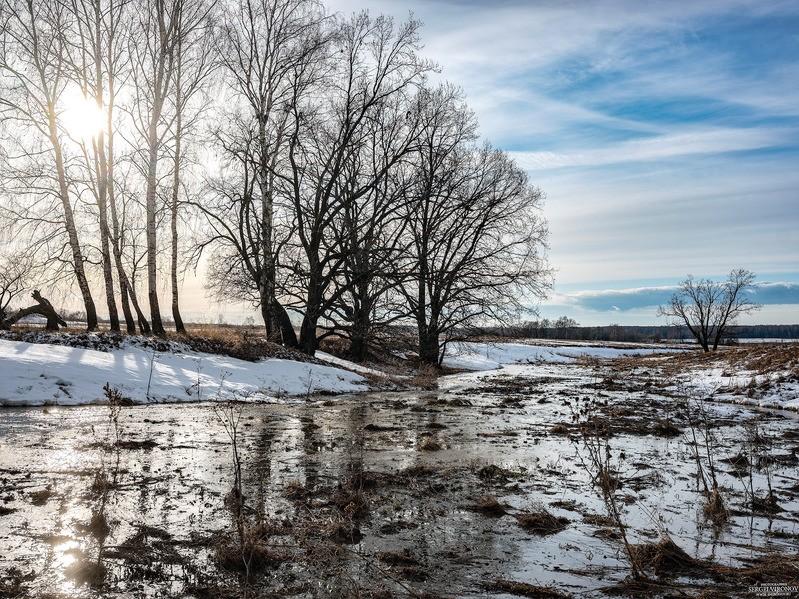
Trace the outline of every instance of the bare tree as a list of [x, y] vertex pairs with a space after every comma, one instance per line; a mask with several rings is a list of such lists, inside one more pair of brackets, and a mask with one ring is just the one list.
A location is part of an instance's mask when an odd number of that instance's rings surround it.
[[[98, 208], [101, 260], [106, 299], [111, 331], [120, 331], [120, 326], [113, 273], [115, 262], [111, 249], [112, 237], [109, 225], [109, 203], [113, 198], [113, 138], [115, 134], [113, 123], [113, 114], [115, 101], [114, 82], [118, 76], [122, 61], [120, 33], [125, 0], [63, 0], [70, 16], [71, 27], [62, 29], [61, 33], [67, 53], [65, 57], [68, 67], [68, 76], [78, 85], [85, 100], [95, 104], [98, 114], [106, 114], [106, 125], [93, 132], [89, 140], [82, 139], [76, 140], [81, 147], [87, 181]], [[122, 276], [123, 309], [128, 330], [132, 332], [135, 328], [127, 299], [127, 290]]]
[[[71, 194], [63, 143], [64, 137], [60, 115], [64, 107], [61, 101], [68, 82], [66, 58], [68, 49], [60, 32], [69, 25], [70, 16], [62, 3], [31, 0], [0, 0], [0, 12], [3, 16], [0, 32], [0, 73], [3, 90], [0, 94], [0, 111], [4, 120], [10, 120], [27, 132], [47, 144], [48, 148], [29, 148], [27, 158], [34, 159], [41, 150], [47, 153], [50, 169], [55, 175], [54, 186], [48, 189], [42, 185], [50, 176], [41, 171], [23, 174], [18, 178], [29, 195], [56, 198], [60, 204], [61, 220], [58, 225], [66, 234], [70, 255], [70, 266], [82, 295], [89, 331], [97, 328], [97, 314], [85, 267], [86, 258], [79, 237]], [[49, 221], [50, 214], [39, 217]]]
[[705, 352], [715, 351], [721, 341], [737, 321], [739, 316], [759, 310], [762, 306], [753, 302], [748, 294], [754, 283], [756, 274], [744, 269], [733, 269], [725, 281], [717, 282], [707, 279], [695, 279], [691, 274], [682, 282], [667, 304], [658, 308], [658, 316], [670, 317], [678, 323], [686, 326]]
[[50, 302], [40, 294], [39, 290], [34, 290], [31, 297], [37, 302], [34, 305], [20, 309], [14, 314], [0, 321], [0, 329], [8, 329], [18, 321], [33, 314], [38, 314], [46, 318], [46, 330], [51, 331], [57, 331], [60, 326], [65, 327], [69, 325], [59, 316]]
[[[170, 277], [172, 297], [171, 310], [176, 331], [180, 333], [186, 332], [179, 308], [179, 288], [178, 265], [179, 244], [178, 221], [180, 203], [181, 187], [186, 187], [183, 174], [186, 169], [184, 165], [188, 155], [184, 144], [191, 137], [190, 132], [197, 127], [201, 117], [207, 107], [207, 103], [201, 99], [201, 94], [206, 90], [216, 66], [213, 51], [213, 33], [211, 20], [206, 21], [192, 30], [189, 35], [179, 36], [175, 47], [173, 82], [174, 91], [171, 98], [174, 116], [173, 127], [172, 185], [169, 204], [171, 244]], [[186, 18], [185, 13], [181, 12], [180, 19]], [[185, 30], [185, 25], [181, 24], [179, 30]]]
[[157, 266], [157, 195], [159, 180], [159, 163], [172, 131], [172, 123], [176, 115], [168, 112], [168, 101], [174, 91], [178, 46], [194, 35], [197, 30], [205, 26], [212, 5], [205, 2], [191, 2], [187, 0], [141, 0], [136, 7], [139, 17], [137, 25], [144, 33], [144, 40], [137, 36], [131, 39], [130, 48], [135, 67], [133, 78], [136, 95], [135, 119], [144, 143], [142, 170], [146, 184], [145, 196], [147, 253], [147, 284], [152, 332], [160, 336], [165, 333], [158, 300]]
[[360, 362], [368, 358], [370, 347], [376, 346], [390, 325], [406, 315], [405, 301], [397, 302], [398, 297], [394, 290], [402, 276], [400, 263], [409, 246], [409, 238], [405, 233], [408, 225], [406, 205], [408, 198], [406, 191], [409, 160], [418, 142], [420, 123], [419, 98], [427, 95], [421, 92], [416, 98], [399, 93], [384, 102], [381, 110], [369, 115], [369, 130], [361, 145], [353, 151], [345, 167], [344, 180], [350, 188], [357, 188], [362, 180], [373, 182], [364, 195], [345, 204], [333, 227], [343, 259], [340, 276], [334, 280], [332, 296], [339, 298], [324, 317], [329, 325], [319, 327], [329, 332], [343, 335], [350, 340], [348, 355]]
[[389, 17], [372, 18], [364, 11], [342, 25], [334, 68], [315, 104], [292, 107], [294, 129], [289, 154], [291, 170], [283, 176], [290, 185], [290, 200], [297, 229], [292, 276], [296, 309], [303, 314], [299, 344], [303, 352], [313, 354], [318, 346], [317, 327], [347, 287], [333, 284], [340, 278], [345, 258], [335, 226], [348, 206], [367, 196], [408, 150], [414, 136], [407, 136], [405, 144], [399, 142], [389, 156], [382, 156], [378, 167], [359, 172], [351, 168], [353, 159], [369, 143], [374, 115], [397, 97], [411, 92], [434, 66], [418, 56], [420, 22], [411, 20], [397, 27]]
[[[140, 203], [136, 201], [135, 194], [131, 189], [129, 170], [131, 166], [127, 163], [128, 170], [123, 170], [113, 179], [114, 185], [109, 188], [109, 200], [114, 258], [119, 278], [123, 307], [129, 302], [133, 306], [140, 331], [145, 334], [149, 334], [151, 330], [150, 325], [139, 302], [136, 280], [144, 262], [146, 267], [146, 243], [141, 239], [147, 235], [144, 229]], [[109, 141], [113, 141], [113, 136], [108, 136]], [[111, 161], [110, 166], [118, 167]], [[113, 146], [109, 146], [109, 150], [113, 152]], [[129, 322], [128, 330], [132, 332]]]
[[287, 196], [285, 180], [277, 176], [284, 171], [294, 124], [291, 112], [306, 101], [327, 65], [327, 47], [330, 41], [329, 20], [320, 4], [313, 0], [239, 0], [230, 6], [224, 17], [220, 48], [221, 61], [233, 95], [225, 98], [230, 107], [224, 111], [226, 126], [218, 128], [215, 134], [224, 168], [213, 184], [215, 200], [197, 206], [205, 215], [214, 233], [201, 244], [201, 249], [211, 242], [218, 244], [211, 266], [211, 287], [223, 295], [246, 296], [259, 306], [268, 338], [296, 346], [296, 337], [287, 314], [276, 297], [277, 263], [281, 248], [292, 229], [291, 217], [284, 212], [279, 216], [279, 198]]
[[541, 214], [542, 192], [530, 185], [525, 174], [503, 153], [487, 146], [475, 147], [472, 143], [475, 125], [473, 117], [460, 105], [458, 95], [444, 88], [429, 96], [424, 104], [425, 132], [415, 166], [415, 182], [408, 192], [412, 198], [407, 215], [412, 243], [407, 259], [410, 275], [401, 282], [401, 289], [417, 327], [420, 361], [433, 364], [441, 363], [448, 338], [470, 323], [505, 321], [546, 290], [551, 276], [542, 253], [546, 247], [547, 225]]

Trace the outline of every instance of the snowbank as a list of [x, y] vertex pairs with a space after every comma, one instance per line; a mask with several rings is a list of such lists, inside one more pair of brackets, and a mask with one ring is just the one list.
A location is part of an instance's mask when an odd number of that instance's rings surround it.
[[490, 370], [499, 368], [506, 364], [533, 363], [569, 363], [580, 357], [613, 358], [623, 356], [659, 353], [672, 350], [636, 348], [615, 348], [586, 345], [562, 346], [550, 346], [515, 343], [488, 343], [462, 342], [449, 344], [443, 363], [446, 367], [471, 370]]
[[161, 353], [139, 347], [126, 346], [108, 351], [14, 341], [0, 339], [0, 405], [76, 405], [104, 401], [103, 386], [107, 383], [119, 389], [124, 397], [138, 403], [159, 402], [178, 402], [220, 399], [236, 399], [254, 401], [267, 401], [287, 396], [324, 392], [355, 392], [367, 389], [365, 381], [360, 375], [337, 368], [282, 359], [268, 359], [255, 363], [223, 356], [195, 352], [177, 353], [167, 352]]

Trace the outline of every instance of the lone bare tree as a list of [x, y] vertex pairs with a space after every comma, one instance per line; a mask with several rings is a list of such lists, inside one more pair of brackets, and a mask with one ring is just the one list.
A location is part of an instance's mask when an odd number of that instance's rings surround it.
[[674, 293], [667, 304], [658, 308], [657, 315], [669, 317], [686, 326], [705, 352], [709, 352], [712, 344], [712, 349], [716, 350], [721, 341], [740, 315], [747, 314], [760, 309], [761, 305], [754, 303], [746, 292], [753, 286], [756, 274], [744, 269], [733, 269], [725, 281], [717, 282], [707, 279], [696, 279], [690, 274], [680, 285], [678, 291]]

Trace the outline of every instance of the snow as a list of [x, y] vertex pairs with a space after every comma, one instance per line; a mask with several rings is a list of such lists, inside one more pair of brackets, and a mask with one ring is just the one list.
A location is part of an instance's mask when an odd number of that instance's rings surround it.
[[76, 405], [105, 402], [103, 387], [106, 383], [119, 389], [124, 397], [138, 403], [159, 402], [179, 402], [220, 399], [232, 399], [252, 401], [271, 401], [287, 396], [300, 396], [322, 392], [344, 393], [367, 390], [366, 381], [358, 374], [329, 366], [278, 359], [269, 359], [254, 363], [223, 356], [194, 352], [176, 353], [155, 351], [129, 345], [107, 351], [43, 344], [37, 344], [0, 339], [0, 405]]
[[492, 343], [461, 342], [449, 344], [442, 365], [452, 368], [471, 370], [493, 370], [509, 364], [530, 363], [570, 363], [581, 357], [612, 358], [635, 355], [648, 355], [665, 351], [675, 351], [656, 348], [620, 348], [581, 344], [552, 346], [548, 345], [516, 343]]
[[[233, 399], [247, 401], [273, 401], [318, 393], [350, 393], [368, 390], [367, 381], [360, 375], [385, 376], [381, 371], [352, 363], [323, 352], [317, 352], [317, 358], [330, 366], [282, 359], [268, 359], [253, 363], [229, 357], [192, 351], [186, 347], [170, 347], [170, 351], [158, 351], [150, 347], [124, 343], [119, 347], [109, 346], [104, 350], [0, 339], [0, 405], [74, 405], [105, 402], [103, 387], [106, 383], [119, 389], [123, 397], [138, 403]], [[449, 344], [444, 362], [447, 367], [474, 371], [474, 375], [501, 368], [510, 375], [525, 365], [548, 365], [553, 368], [571, 363], [581, 357], [612, 358], [637, 355], [652, 356], [680, 350], [666, 348], [614, 347], [587, 344], [497, 343], [462, 342]], [[799, 383], [791, 372], [763, 374], [737, 369], [710, 366], [685, 370], [670, 389], [719, 401], [799, 411]], [[450, 384], [464, 383], [471, 375], [461, 374]]]
[[790, 379], [790, 372], [780, 372], [763, 375], [748, 370], [737, 370], [731, 375], [728, 369], [716, 367], [691, 369], [681, 376], [678, 384], [669, 387], [670, 390], [716, 401], [771, 408], [799, 411], [799, 382]]

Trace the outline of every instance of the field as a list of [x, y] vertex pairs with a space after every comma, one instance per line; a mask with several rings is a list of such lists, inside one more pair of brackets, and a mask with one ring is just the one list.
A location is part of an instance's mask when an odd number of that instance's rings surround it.
[[482, 345], [459, 348], [461, 359], [514, 353], [520, 361], [499, 369], [455, 373], [427, 382], [425, 391], [394, 378], [395, 389], [332, 395], [303, 394], [264, 402], [206, 402], [134, 405], [110, 404], [6, 408], [2, 409], [0, 597], [493, 597], [747, 597], [768, 591], [789, 596], [798, 584], [799, 418], [794, 410], [757, 407], [782, 396], [789, 405], [797, 383], [797, 346], [749, 346], [708, 356], [692, 352], [652, 353], [652, 348], [568, 346], [529, 349], [524, 360], [519, 347]]

